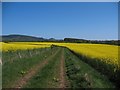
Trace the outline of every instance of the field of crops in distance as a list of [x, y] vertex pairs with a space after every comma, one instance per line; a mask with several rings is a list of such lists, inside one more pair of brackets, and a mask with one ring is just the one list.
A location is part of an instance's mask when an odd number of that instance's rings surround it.
[[15, 43], [17, 42], [8, 43], [0, 42], [0, 45], [1, 49], [0, 50], [4, 51], [2, 52], [10, 51], [23, 50], [32, 49], [39, 48], [50, 47], [50, 45], [48, 44], [43, 44], [30, 42], [19, 42]]
[[2, 50], [2, 52], [6, 54], [7, 52], [8, 56], [10, 54], [9, 52], [13, 51], [18, 53], [18, 57], [22, 57], [20, 56], [19, 55], [19, 51], [22, 52], [21, 50], [25, 51], [28, 50], [30, 55], [31, 55], [31, 50], [35, 50], [34, 51], [33, 51], [32, 52], [34, 56], [34, 52], [35, 51], [36, 51], [36, 54], [37, 53], [36, 49], [47, 48], [52, 48], [52, 46], [59, 46], [66, 47], [68, 49], [76, 56], [82, 61], [88, 64], [88, 65], [96, 70], [103, 75], [104, 75], [117, 86], [119, 86], [120, 76], [120, 64], [118, 56], [118, 48], [120, 48], [120, 46], [111, 45], [103, 44], [91, 44], [79, 43], [81, 44], [75, 43], [61, 43], [45, 42], [12, 42], [6, 43], [2, 42], [0, 43], [2, 47], [0, 50]]
[[109, 64], [119, 65], [118, 58], [118, 50], [119, 46], [110, 45], [100, 44], [84, 44], [68, 43], [54, 43], [50, 42], [52, 43], [44, 42], [20, 42], [4, 43], [2, 41], [2, 51], [15, 50], [17, 50], [22, 49], [20, 50], [31, 49], [37, 48], [50, 47], [52, 45], [64, 46], [67, 47], [72, 50], [78, 53], [80, 53], [86, 56], [88, 56], [92, 58], [101, 58], [99, 59], [103, 60], [105, 59], [104, 63], [105, 62], [107, 62]]

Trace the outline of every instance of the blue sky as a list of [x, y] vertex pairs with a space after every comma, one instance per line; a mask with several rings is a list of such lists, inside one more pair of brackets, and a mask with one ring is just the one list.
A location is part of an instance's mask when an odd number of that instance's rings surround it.
[[94, 3], [92, 2], [86, 3], [81, 2], [77, 3], [70, 2], [72, 3], [67, 2], [66, 4], [65, 2], [57, 3], [59, 2], [55, 3], [51, 2], [47, 3], [41, 2], [30, 2], [20, 2], [12, 3], [14, 2], [9, 3], [5, 2], [2, 5], [3, 13], [2, 11], [2, 16], [3, 32], [2, 32], [4, 35], [9, 34], [20, 34], [29, 35], [47, 38], [53, 38], [62, 39], [66, 37], [76, 38], [89, 39], [105, 40], [106, 39], [118, 39], [118, 3], [112, 2], [106, 2], [101, 3], [99, 2]]

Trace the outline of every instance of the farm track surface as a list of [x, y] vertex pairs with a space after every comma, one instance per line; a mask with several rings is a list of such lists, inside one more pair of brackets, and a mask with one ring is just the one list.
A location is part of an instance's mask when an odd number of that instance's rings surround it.
[[[80, 87], [87, 87], [85, 86], [84, 86], [84, 83], [89, 86], [91, 85], [91, 87], [95, 87], [95, 84], [97, 88], [98, 86], [103, 87], [115, 87], [110, 85], [112, 85], [109, 81], [105, 81], [104, 79], [108, 80], [107, 79], [103, 77], [96, 71], [91, 67], [85, 63], [81, 61], [78, 57], [68, 50], [62, 47], [59, 47], [56, 51], [52, 52], [52, 55], [48, 57], [44, 60], [44, 59], [41, 60], [43, 61], [39, 63], [28, 70], [26, 74], [25, 74], [17, 80], [14, 83], [11, 87], [14, 88], [24, 88], [29, 82], [33, 83], [29, 85], [32, 85], [27, 87], [31, 87], [35, 86], [32, 84], [34, 84], [31, 80], [32, 78], [35, 83], [36, 83], [37, 79], [36, 81], [33, 77], [39, 75], [41, 75], [41, 77], [39, 77], [44, 79], [40, 79], [39, 83], [38, 81], [38, 89], [40, 83], [41, 84], [41, 86], [39, 87], [46, 86], [44, 87], [48, 86], [48, 88], [51, 87], [58, 88], [62, 89], [67, 88], [68, 84], [70, 84], [70, 88], [72, 86], [77, 86], [83, 85], [83, 86]], [[80, 85], [79, 85], [78, 84], [78, 79], [79, 80], [82, 80], [80, 79], [84, 79], [84, 81], [79, 81], [80, 83]], [[45, 74], [42, 75], [38, 72], [44, 71], [45, 72], [41, 72]], [[45, 73], [49, 71], [53, 73], [52, 74], [48, 73], [47, 74]], [[76, 70], [80, 70], [76, 72], [78, 73], [77, 74], [73, 72]], [[44, 67], [45, 69], [45, 67], [49, 68], [45, 71]], [[54, 77], [58, 79], [57, 81], [53, 79], [55, 78]], [[69, 72], [69, 73], [65, 71], [68, 69]], [[50, 76], [48, 77], [44, 77], [45, 75]], [[67, 62], [68, 64], [65, 63], [67, 59]], [[51, 86], [48, 85], [49, 82]], [[89, 83], [90, 83], [90, 85], [86, 84]], [[68, 66], [66, 69], [66, 65]], [[41, 83], [45, 83], [43, 84], [42, 85]], [[78, 67], [79, 65], [80, 67], [80, 68]], [[75, 76], [78, 75], [80, 76]], [[69, 74], [69, 78], [68, 76]], [[48, 79], [49, 81], [47, 81]], [[108, 83], [110, 84], [107, 84]], [[109, 86], [106, 86], [107, 85]]]
[[36, 65], [29, 70], [27, 74], [26, 74], [18, 80], [17, 80], [13, 86], [11, 87], [16, 88], [21, 88], [26, 85], [29, 80], [35, 75], [36, 75], [39, 70], [43, 68], [47, 63], [48, 65], [48, 63], [60, 50], [59, 48], [56, 52], [46, 59], [42, 61], [44, 62], [37, 64], [39, 65]]
[[0, 57], [0, 63], [2, 66], [2, 59]]
[[62, 48], [62, 50], [60, 62], [60, 88], [66, 88], [65, 83], [66, 85], [65, 74], [65, 63], [64, 52], [64, 48]]

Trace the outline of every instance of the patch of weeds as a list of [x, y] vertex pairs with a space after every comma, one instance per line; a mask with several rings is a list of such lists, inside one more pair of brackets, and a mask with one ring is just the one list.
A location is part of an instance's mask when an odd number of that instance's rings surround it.
[[22, 75], [26, 74], [26, 71], [22, 70], [20, 72], [21, 76]]
[[59, 79], [55, 77], [54, 76], [53, 81], [58, 82], [59, 82]]

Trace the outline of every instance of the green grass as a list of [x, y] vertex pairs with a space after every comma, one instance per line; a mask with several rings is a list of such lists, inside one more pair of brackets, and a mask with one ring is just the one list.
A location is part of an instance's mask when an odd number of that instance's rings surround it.
[[71, 84], [71, 87], [74, 88], [112, 88], [116, 87], [107, 79], [108, 78], [102, 75], [93, 68], [87, 64], [85, 63], [77, 57], [67, 49], [65, 51], [66, 60], [65, 58], [67, 72], [66, 72], [68, 77]]
[[[25, 74], [26, 74], [27, 71], [39, 63], [42, 63], [46, 58], [49, 58], [48, 62], [45, 66], [38, 71], [37, 74], [32, 77], [27, 83], [24, 87], [25, 88], [58, 88], [60, 85], [60, 63], [62, 51], [63, 47], [58, 47], [54, 46], [53, 48], [39, 49], [30, 50], [11, 52], [3, 52], [3, 65], [2, 69], [3, 71], [2, 76], [3, 74], [2, 82], [3, 88], [10, 88], [15, 82], [17, 80]], [[70, 51], [69, 49], [65, 48], [64, 48], [65, 66], [66, 75], [65, 78], [67, 82], [68, 80], [69, 86], [67, 87], [72, 88], [114, 88], [115, 86], [110, 82], [106, 76], [102, 75], [92, 67], [83, 61], [71, 52]], [[51, 58], [50, 59], [51, 55], [55, 54], [55, 52], [59, 49], [58, 53], [53, 57]], [[19, 55], [20, 52], [20, 57]]]
[[120, 80], [120, 71], [119, 67], [114, 64], [109, 64], [100, 60], [101, 59], [96, 58], [92, 58], [88, 56], [86, 56], [80, 53], [79, 54], [73, 51], [72, 51], [75, 55], [79, 57], [79, 59], [80, 59], [91, 66], [92, 67], [96, 69], [97, 71], [106, 76], [107, 76], [108, 79], [115, 84], [115, 86], [119, 88], [120, 86], [120, 82], [119, 84]]
[[54, 56], [56, 57], [51, 58], [51, 59], [48, 64], [37, 73], [38, 74], [34, 76], [28, 83], [24, 88], [57, 88], [59, 85], [59, 77], [60, 73], [59, 75], [60, 62], [61, 54], [61, 50]]
[[0, 63], [0, 90], [2, 89], [2, 65]]
[[[2, 89], [2, 65], [0, 63], [0, 90]], [[2, 52], [0, 50], [0, 59], [2, 59]]]
[[[3, 88], [9, 88], [13, 85], [16, 80], [23, 76], [23, 74], [24, 74], [31, 68], [35, 65], [36, 65], [41, 62], [41, 64], [43, 60], [51, 55], [51, 52], [54, 52], [58, 49], [56, 48], [51, 50], [50, 48], [46, 49], [41, 49], [45, 52], [42, 53], [38, 51], [40, 51], [40, 49], [36, 50], [37, 51], [40, 53], [36, 55], [31, 56], [33, 57], [28, 56], [27, 58], [25, 57], [21, 58], [17, 58], [11, 62], [12, 61], [8, 60], [5, 62], [4, 63], [5, 59], [6, 58], [3, 58], [3, 62], [4, 62], [2, 69], [3, 72], [2, 73], [3, 78], [2, 79], [3, 83], [2, 81]], [[27, 51], [19, 51], [23, 54], [27, 55], [26, 52]], [[15, 52], [13, 53], [8, 53], [10, 54], [14, 54], [13, 56], [17, 54]], [[7, 54], [7, 59], [9, 56], [7, 52]], [[31, 52], [33, 52], [32, 49]], [[5, 57], [5, 52], [4, 55]], [[19, 52], [18, 50], [17, 52]]]
[[33, 56], [38, 56], [40, 54], [45, 53], [45, 52], [50, 50], [50, 48], [41, 48], [39, 49], [25, 50], [19, 50], [15, 51], [3, 52], [2, 53], [3, 64], [9, 62], [10, 62], [10, 63], [15, 61], [16, 60], [21, 59], [25, 58], [23, 59], [29, 58]]

